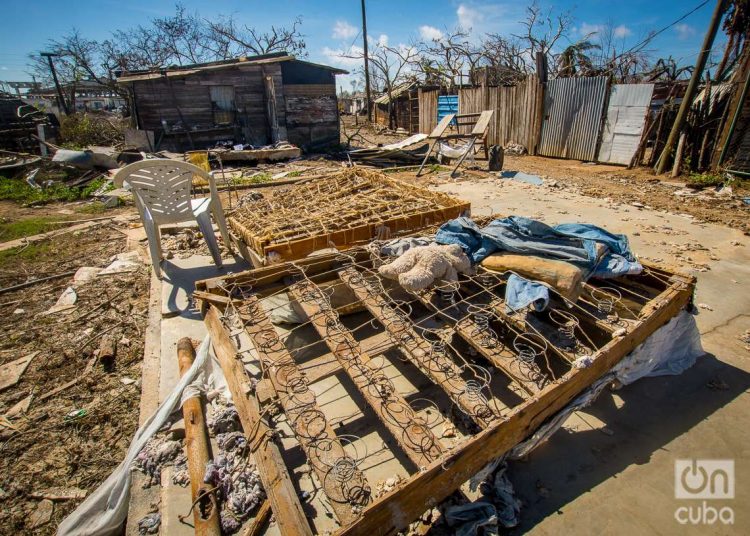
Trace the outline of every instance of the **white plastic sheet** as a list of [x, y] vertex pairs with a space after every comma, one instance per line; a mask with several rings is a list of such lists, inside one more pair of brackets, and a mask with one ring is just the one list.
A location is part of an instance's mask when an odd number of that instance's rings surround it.
[[194, 395], [212, 389], [226, 390], [226, 382], [219, 365], [209, 353], [210, 339], [207, 335], [198, 349], [194, 363], [155, 412], [136, 433], [125, 458], [110, 476], [81, 504], [60, 524], [56, 533], [60, 536], [103, 536], [120, 533], [128, 514], [131, 480], [131, 465], [146, 443], [164, 424], [172, 413], [181, 406], [184, 394]]

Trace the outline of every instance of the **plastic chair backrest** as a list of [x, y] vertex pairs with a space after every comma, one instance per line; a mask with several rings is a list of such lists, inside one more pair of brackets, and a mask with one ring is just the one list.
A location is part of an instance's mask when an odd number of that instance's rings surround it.
[[157, 225], [194, 220], [190, 197], [193, 175], [205, 176], [209, 175], [198, 167], [188, 163], [167, 159], [152, 159], [133, 163], [121, 169], [117, 174], [115, 182], [127, 181], [131, 186], [137, 201], [147, 210]]

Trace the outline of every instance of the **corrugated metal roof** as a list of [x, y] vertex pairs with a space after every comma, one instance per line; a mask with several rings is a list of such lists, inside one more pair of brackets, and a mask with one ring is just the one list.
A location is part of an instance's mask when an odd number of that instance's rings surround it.
[[[410, 82], [406, 82], [395, 86], [391, 92], [392, 97], [395, 99], [404, 93], [416, 86], [416, 82], [412, 81]], [[388, 93], [386, 93], [374, 100], [374, 104], [388, 104], [390, 99]]]
[[653, 94], [654, 84], [616, 84], [612, 88], [598, 157], [598, 161], [628, 165], [636, 151], [640, 142], [646, 116]]
[[561, 78], [549, 81], [545, 95], [544, 118], [538, 152], [543, 155], [593, 161], [596, 155], [596, 149], [603, 111], [607, 85], [607, 77], [589, 77], [587, 78]]

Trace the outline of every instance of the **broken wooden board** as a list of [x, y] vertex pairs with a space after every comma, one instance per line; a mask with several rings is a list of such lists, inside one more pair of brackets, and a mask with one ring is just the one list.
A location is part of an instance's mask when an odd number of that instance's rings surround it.
[[40, 353], [39, 350], [25, 356], [5, 364], [0, 367], [0, 391], [2, 391], [17, 384], [33, 359]]
[[[503, 302], [504, 286], [510, 273], [461, 275], [458, 282], [411, 294], [378, 276], [377, 265], [388, 261], [356, 247], [346, 254], [329, 254], [199, 282], [197, 295], [202, 310], [217, 319], [216, 308], [243, 311], [243, 329], [264, 332], [275, 357], [287, 351], [292, 360], [286, 370], [311, 371], [309, 363], [336, 363], [319, 376], [310, 372], [305, 382], [318, 395], [340, 381], [339, 402], [360, 409], [342, 428], [328, 421], [337, 439], [347, 438], [353, 448], [351, 467], [356, 467], [375, 489], [384, 474], [377, 472], [385, 454], [399, 461], [408, 475], [386, 493], [356, 503], [355, 518], [338, 529], [337, 534], [385, 535], [400, 532], [432, 506], [439, 504], [490, 462], [505, 454], [565, 407], [654, 332], [691, 303], [695, 279], [650, 266], [642, 275], [589, 283], [606, 294], [597, 301], [574, 303], [551, 290], [550, 310], [566, 310], [575, 320], [573, 329], [548, 311], [507, 314]], [[309, 318], [287, 332], [267, 324], [254, 306], [262, 298], [288, 291]], [[338, 313], [327, 299], [335, 282], [348, 286], [363, 306], [351, 314]], [[416, 428], [387, 425], [389, 397], [396, 395], [401, 412], [410, 406]], [[378, 452], [353, 455], [364, 441], [358, 434], [377, 432], [383, 437]], [[465, 396], [490, 406], [495, 418], [477, 419]], [[390, 343], [376, 358], [367, 349], [375, 337], [385, 338]], [[298, 350], [322, 345], [325, 352], [304, 361]], [[435, 431], [455, 427], [456, 435], [450, 445]], [[587, 358], [583, 368], [577, 368], [572, 361], [579, 351]], [[288, 334], [306, 331], [309, 337], [298, 343]], [[255, 401], [262, 412], [274, 398]], [[284, 467], [294, 480], [300, 467]], [[227, 338], [238, 326], [224, 325]], [[332, 406], [319, 406], [328, 418]], [[440, 450], [429, 450], [435, 437]], [[416, 409], [428, 399], [427, 409]], [[317, 516], [309, 524], [316, 527]], [[250, 391], [247, 398], [259, 396]]]

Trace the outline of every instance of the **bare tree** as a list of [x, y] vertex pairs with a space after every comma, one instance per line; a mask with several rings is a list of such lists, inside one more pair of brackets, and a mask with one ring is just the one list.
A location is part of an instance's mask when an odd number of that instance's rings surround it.
[[299, 29], [302, 23], [301, 17], [297, 17], [290, 28], [272, 26], [270, 31], [263, 32], [245, 25], [241, 27], [231, 15], [227, 17], [220, 17], [217, 21], [205, 20], [208, 30], [207, 35], [208, 39], [217, 44], [224, 50], [232, 51], [232, 55], [250, 54], [259, 55], [285, 51], [300, 56], [307, 56], [305, 40]]
[[[419, 56], [419, 52], [414, 46], [406, 45], [390, 46], [383, 42], [376, 42], [369, 47], [368, 56], [371, 78], [376, 88], [380, 89], [388, 95], [389, 102], [388, 107], [389, 127], [393, 128], [395, 119], [393, 106], [394, 90], [397, 86], [416, 78], [412, 68]], [[340, 56], [344, 58], [357, 59], [364, 59], [364, 51], [351, 50]]]
[[[300, 31], [301, 19], [297, 18], [290, 28], [274, 27], [265, 32], [246, 26], [241, 26], [231, 17], [219, 17], [214, 21], [201, 18], [195, 13], [189, 13], [183, 5], [177, 4], [173, 15], [151, 19], [148, 24], [114, 32], [111, 38], [100, 42], [86, 38], [76, 29], [58, 39], [53, 39], [47, 42], [45, 49], [56, 54], [55, 63], [61, 83], [66, 87], [71, 108], [75, 108], [75, 96], [78, 85], [83, 80], [93, 80], [124, 98], [127, 94], [125, 89], [117, 84], [114, 78], [115, 71], [129, 71], [222, 60], [242, 55], [257, 55], [285, 51], [305, 56], [305, 41]], [[48, 84], [52, 83], [48, 65], [38, 53], [30, 54], [30, 67], [33, 73]]]
[[525, 31], [519, 35], [513, 35], [518, 41], [521, 55], [528, 63], [534, 62], [537, 53], [543, 54], [547, 59], [548, 63], [553, 71], [557, 63], [554, 51], [559, 41], [567, 36], [573, 24], [573, 19], [569, 12], [555, 14], [551, 8], [545, 12], [535, 1], [526, 8], [526, 16], [520, 23]]

